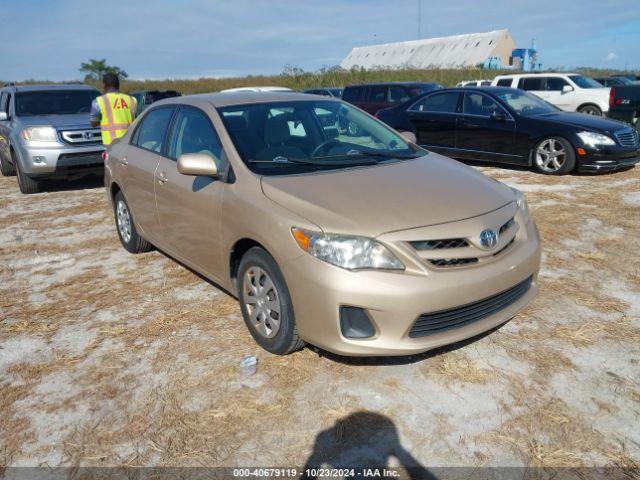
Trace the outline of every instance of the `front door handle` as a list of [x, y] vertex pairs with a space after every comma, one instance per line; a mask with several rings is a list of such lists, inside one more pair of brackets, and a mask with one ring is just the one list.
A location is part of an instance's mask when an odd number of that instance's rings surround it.
[[161, 184], [165, 184], [168, 180], [168, 179], [165, 172], [163, 171], [164, 172], [160, 172], [157, 177], [159, 183]]

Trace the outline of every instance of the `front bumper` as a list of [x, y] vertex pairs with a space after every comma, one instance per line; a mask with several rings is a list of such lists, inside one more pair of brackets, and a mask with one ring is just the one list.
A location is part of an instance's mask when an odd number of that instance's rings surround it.
[[[382, 356], [415, 354], [476, 336], [506, 322], [526, 306], [536, 295], [541, 250], [538, 232], [532, 220], [519, 233], [510, 249], [490, 263], [463, 268], [433, 270], [426, 275], [408, 271], [403, 272], [367, 271], [352, 272], [328, 264], [306, 254], [283, 263], [281, 267], [290, 290], [297, 324], [301, 337], [312, 344], [337, 354], [355, 356]], [[410, 331], [417, 319], [423, 314], [466, 305], [491, 297], [524, 281], [532, 277], [531, 287], [514, 302], [495, 313], [459, 327], [426, 336], [411, 338]], [[364, 339], [351, 339], [343, 336], [340, 325], [339, 312], [341, 306], [359, 307], [365, 310], [376, 332], [372, 337]]]
[[104, 163], [102, 159], [103, 146], [98, 144], [71, 147], [62, 144], [54, 146], [35, 146], [20, 144], [18, 147], [19, 159], [22, 170], [28, 175], [34, 177], [53, 177], [57, 176], [66, 177], [75, 175], [96, 174], [102, 174], [104, 167]]
[[587, 155], [583, 156], [577, 156], [578, 164], [578, 171], [583, 172], [608, 172], [631, 167], [640, 162], [640, 150], [612, 149], [599, 152], [591, 152], [587, 151]]

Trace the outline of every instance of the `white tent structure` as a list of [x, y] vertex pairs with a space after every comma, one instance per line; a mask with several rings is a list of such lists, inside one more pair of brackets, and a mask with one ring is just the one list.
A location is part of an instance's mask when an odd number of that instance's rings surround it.
[[347, 56], [341, 63], [341, 68], [350, 69], [354, 67], [370, 70], [410, 68], [461, 68], [474, 67], [485, 62], [489, 57], [499, 57], [504, 65], [508, 65], [512, 51], [516, 46], [508, 29], [502, 29], [489, 32], [468, 34], [403, 42], [357, 47], [353, 48]]

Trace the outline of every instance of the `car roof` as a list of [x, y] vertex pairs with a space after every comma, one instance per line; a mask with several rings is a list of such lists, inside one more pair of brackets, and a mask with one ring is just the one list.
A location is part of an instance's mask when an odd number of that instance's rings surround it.
[[[316, 95], [303, 93], [291, 92], [279, 92], [275, 91], [271, 92], [236, 91], [232, 92], [221, 92], [190, 95], [165, 99], [155, 103], [153, 105], [182, 104], [188, 104], [196, 106], [203, 103], [208, 103], [216, 107], [224, 107], [238, 105], [255, 104], [277, 102], [304, 101], [320, 101]], [[340, 101], [339, 99], [331, 97], [325, 97], [321, 101]]]
[[404, 86], [408, 86], [431, 85], [437, 85], [437, 82], [419, 82], [417, 81], [413, 82], [393, 81], [388, 82], [377, 82], [371, 83], [355, 84], [349, 85], [344, 88], [356, 87], [379, 86], [395, 85]]
[[14, 85], [4, 88], [12, 88], [19, 92], [43, 91], [60, 90], [85, 90], [94, 91], [99, 89], [92, 86], [87, 85], [83, 84], [46, 84], [44, 85]]
[[577, 75], [581, 75], [573, 72], [530, 72], [532, 73], [509, 74], [505, 74], [496, 76], [495, 78], [514, 78], [525, 77], [546, 76], [560, 76]]

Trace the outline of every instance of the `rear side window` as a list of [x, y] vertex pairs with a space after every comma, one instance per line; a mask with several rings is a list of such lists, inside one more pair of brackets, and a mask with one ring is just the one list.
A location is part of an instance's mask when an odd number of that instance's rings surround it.
[[177, 159], [183, 154], [196, 153], [208, 153], [215, 158], [220, 158], [222, 147], [219, 138], [205, 113], [195, 108], [181, 108], [176, 116], [169, 143], [169, 150], [168, 155], [170, 158]]
[[454, 113], [456, 112], [459, 99], [459, 92], [447, 92], [445, 93], [440, 93], [427, 96], [423, 98], [410, 107], [408, 111], [429, 112]]
[[510, 78], [505, 78], [498, 80], [497, 85], [497, 86], [506, 87], [511, 87], [512, 85], [512, 79]]
[[350, 102], [362, 100], [364, 89], [364, 87], [347, 87], [344, 91], [343, 96], [343, 100]]
[[372, 102], [387, 102], [387, 87], [383, 86], [376, 86], [374, 87], [370, 87], [369, 91], [368, 100]]
[[544, 90], [545, 78], [541, 77], [530, 77], [526, 78], [521, 78], [519, 82], [518, 87], [519, 88], [526, 91], [540, 91]]
[[142, 120], [140, 125], [137, 129], [131, 143], [146, 150], [157, 153], [161, 152], [164, 138], [169, 124], [175, 108], [157, 108], [148, 112]]
[[389, 101], [392, 103], [403, 103], [411, 98], [407, 91], [403, 87], [397, 86], [389, 86]]

